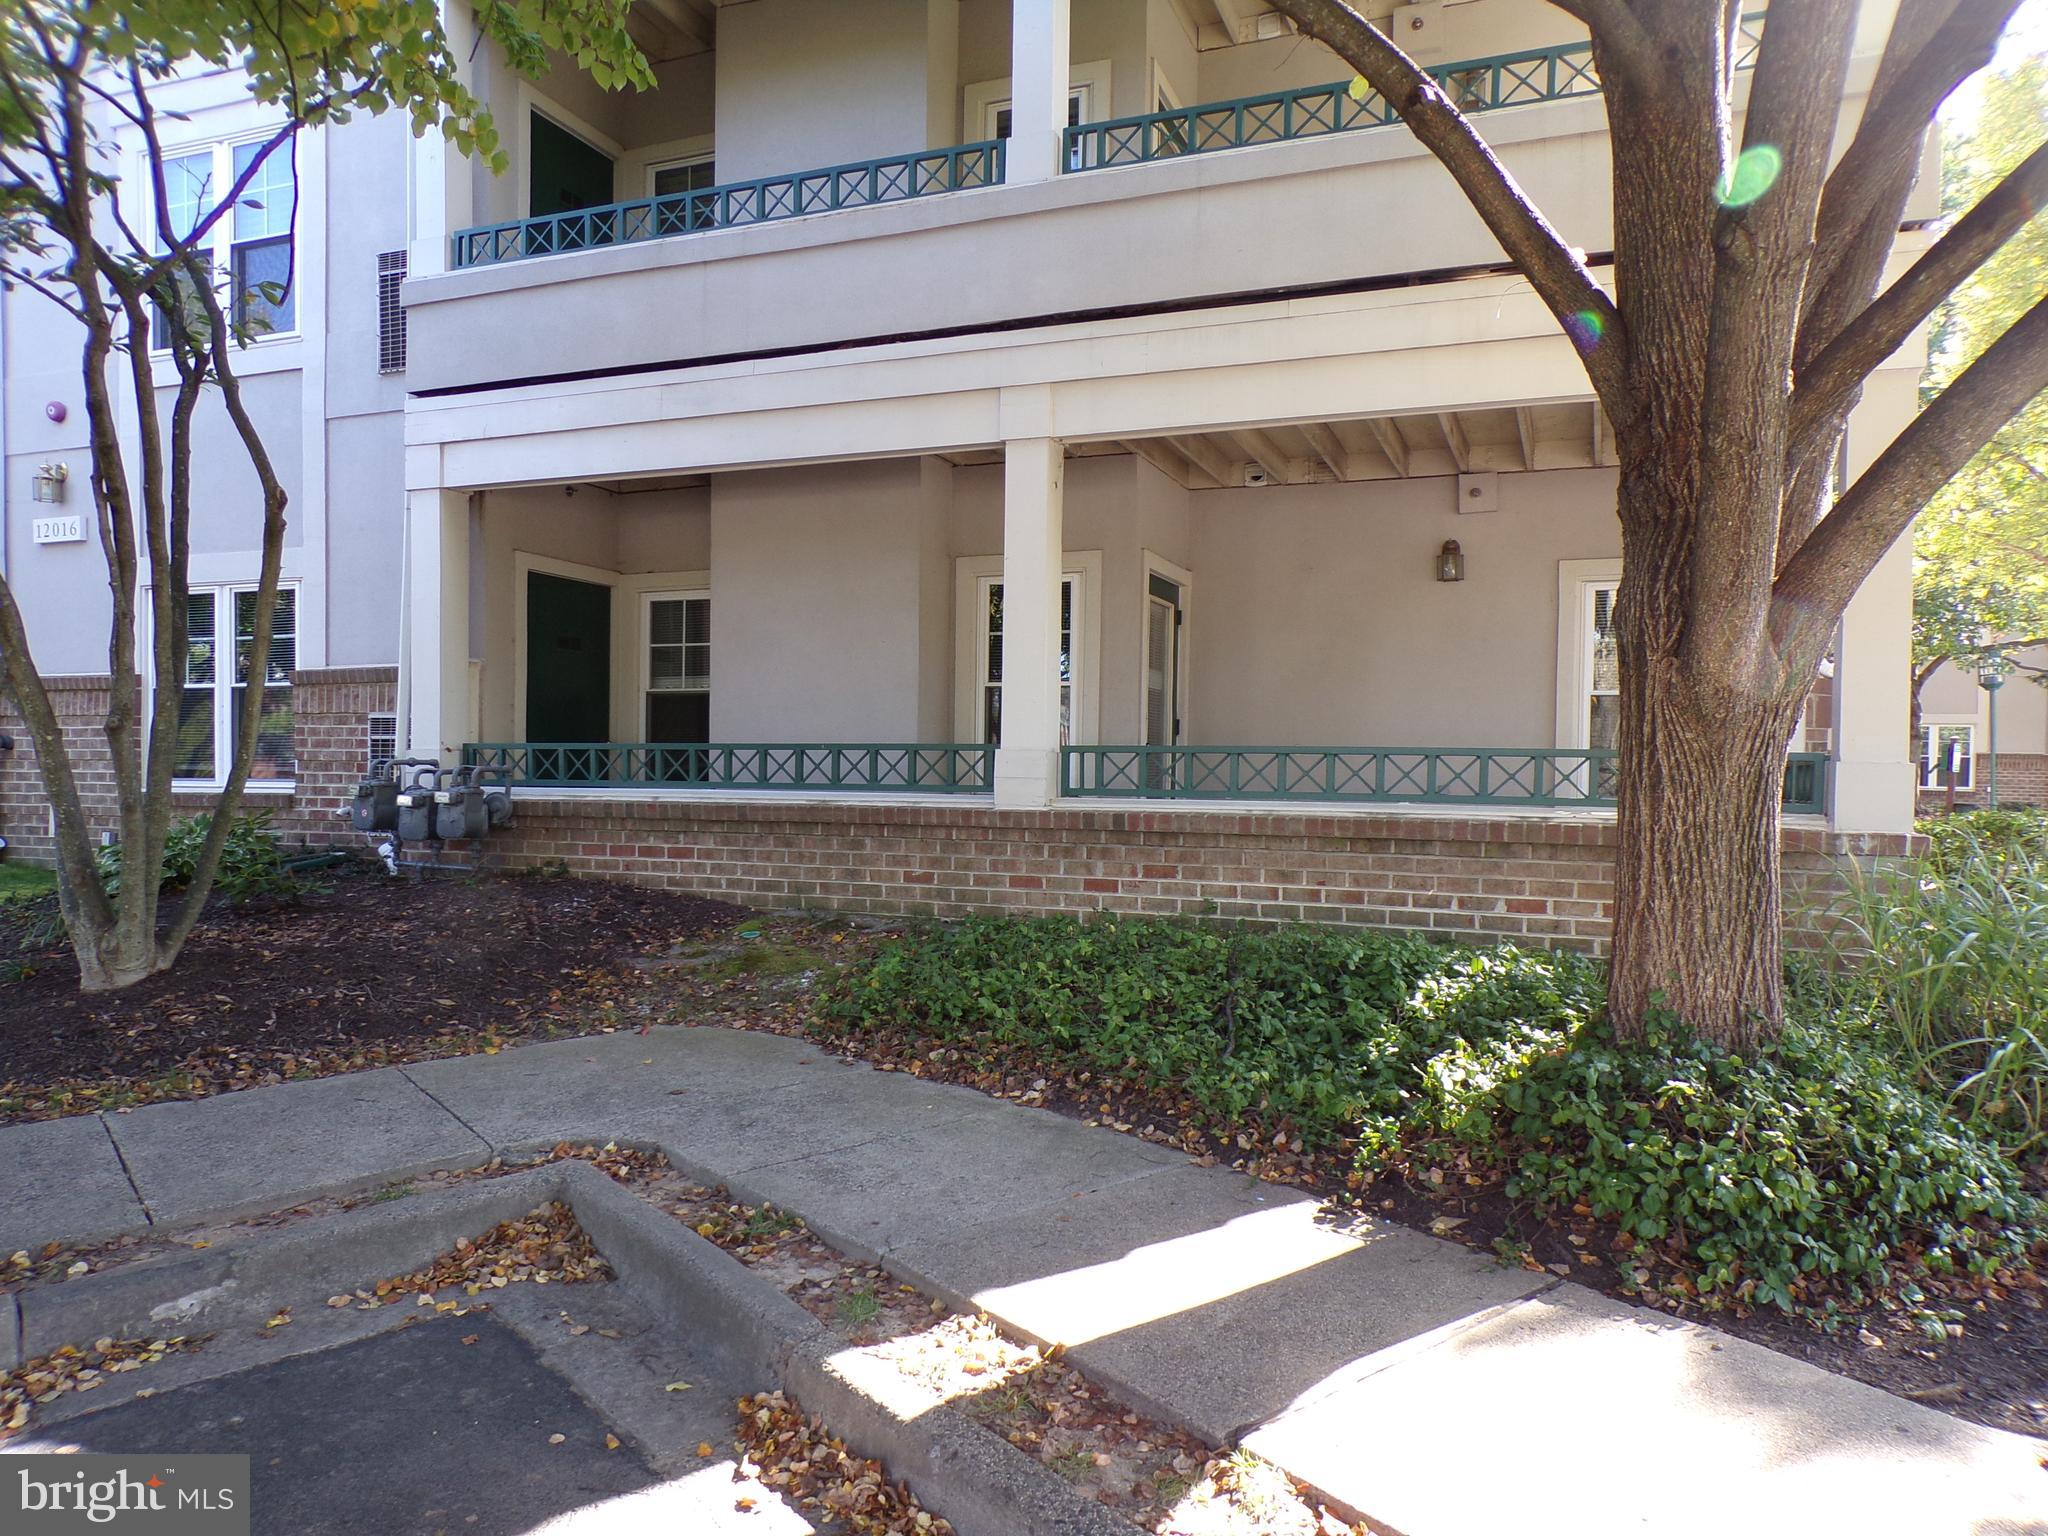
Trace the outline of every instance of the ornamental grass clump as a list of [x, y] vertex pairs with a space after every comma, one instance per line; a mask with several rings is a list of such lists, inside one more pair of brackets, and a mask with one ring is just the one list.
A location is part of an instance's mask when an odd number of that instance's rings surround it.
[[1858, 874], [1843, 905], [1833, 964], [1803, 976], [1804, 989], [1835, 1016], [1863, 1022], [1913, 1082], [1946, 1100], [1958, 1116], [1979, 1121], [2015, 1153], [2037, 1156], [2048, 1144], [2048, 818], [2037, 813], [1983, 812], [1924, 825], [1933, 840], [1929, 857], [1916, 867]]

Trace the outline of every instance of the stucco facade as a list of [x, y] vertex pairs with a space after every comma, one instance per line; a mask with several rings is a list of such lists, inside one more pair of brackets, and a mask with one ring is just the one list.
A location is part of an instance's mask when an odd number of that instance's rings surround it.
[[[479, 744], [541, 742], [548, 687], [588, 687], [587, 728], [612, 743], [676, 740], [662, 625], [693, 625], [687, 688], [707, 695], [692, 742], [993, 745], [962, 805], [1046, 812], [1076, 783], [1072, 748], [1310, 748], [1586, 754], [1590, 594], [1619, 574], [1613, 441], [1571, 347], [1431, 158], [1397, 125], [1289, 135], [1209, 154], [1154, 153], [1173, 122], [1117, 130], [1151, 150], [1120, 164], [1088, 125], [1342, 82], [1349, 71], [1318, 45], [1208, 0], [675, 0], [645, 24], [656, 90], [606, 94], [565, 63], [528, 82], [473, 38], [464, 0], [445, 0], [449, 31], [513, 158], [498, 177], [386, 117], [299, 136], [294, 325], [242, 354], [248, 394], [291, 495], [287, 566], [307, 724], [297, 758], [258, 786], [307, 835], [334, 834], [351, 735], [451, 763]], [[94, 543], [31, 543], [28, 482], [42, 463], [86, 464], [73, 335], [35, 295], [4, 294], [6, 561], [43, 673], [106, 682], [105, 571]], [[1905, 664], [1910, 572], [1899, 548], [1851, 605], [1817, 751], [1829, 833], [1904, 834], [1914, 807]], [[1488, 140], [1599, 274], [1611, 243], [1605, 116], [1584, 90], [1485, 112]], [[191, 579], [229, 603], [256, 572], [254, 483], [212, 406], [201, 440]], [[1469, 0], [1402, 34], [1427, 64], [1581, 48], [1584, 32], [1541, 0]], [[1005, 137], [928, 196], [834, 191], [801, 217], [770, 209], [794, 173], [977, 145]], [[187, 150], [263, 134], [271, 122], [234, 78], [205, 74], [163, 87]], [[1914, 412], [1917, 343], [1875, 375], [1850, 428], [1851, 461], [1869, 461]], [[534, 635], [564, 592], [579, 593], [602, 633]], [[10, 834], [42, 816], [28, 777], [0, 777]], [[591, 792], [654, 799], [718, 794], [674, 775]], [[1875, 67], [1876, 15], [1841, 108], [1852, 122]], [[914, 806], [927, 784], [857, 785]], [[1439, 579], [1447, 541], [1459, 546], [1461, 580]], [[1937, 206], [1927, 176], [1910, 216]]]

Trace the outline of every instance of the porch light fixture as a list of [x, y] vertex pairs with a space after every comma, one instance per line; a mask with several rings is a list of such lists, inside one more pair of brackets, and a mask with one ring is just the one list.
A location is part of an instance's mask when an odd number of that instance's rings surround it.
[[39, 466], [32, 480], [32, 500], [37, 503], [50, 504], [61, 504], [65, 498], [65, 490], [68, 479], [68, 466], [62, 463], [46, 463]]
[[1436, 580], [1446, 583], [1463, 581], [1465, 575], [1464, 557], [1458, 540], [1445, 540], [1436, 560]]

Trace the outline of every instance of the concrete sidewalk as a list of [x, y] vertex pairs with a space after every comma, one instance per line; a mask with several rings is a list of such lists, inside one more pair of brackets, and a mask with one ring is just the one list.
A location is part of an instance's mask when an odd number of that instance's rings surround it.
[[558, 1142], [615, 1139], [657, 1146], [692, 1176], [792, 1210], [849, 1253], [879, 1258], [904, 1279], [1068, 1350], [1080, 1366], [1139, 1406], [1221, 1443], [1237, 1438], [1343, 1505], [1403, 1536], [1604, 1532], [2048, 1534], [2048, 1445], [1949, 1417], [1711, 1330], [1671, 1321], [1389, 1224], [1331, 1225], [1308, 1199], [1149, 1144], [957, 1088], [841, 1062], [800, 1041], [740, 1032], [682, 1028], [568, 1041], [92, 1117], [0, 1129], [0, 1251], [258, 1211]]

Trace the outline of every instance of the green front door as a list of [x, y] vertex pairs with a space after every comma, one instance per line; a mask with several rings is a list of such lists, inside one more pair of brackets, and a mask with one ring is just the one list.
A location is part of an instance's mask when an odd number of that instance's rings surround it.
[[610, 737], [611, 590], [606, 586], [530, 571], [527, 576], [527, 628], [526, 739], [543, 743], [602, 743]]
[[607, 204], [614, 202], [613, 159], [536, 111], [530, 116], [529, 168], [529, 216], [537, 218]]

